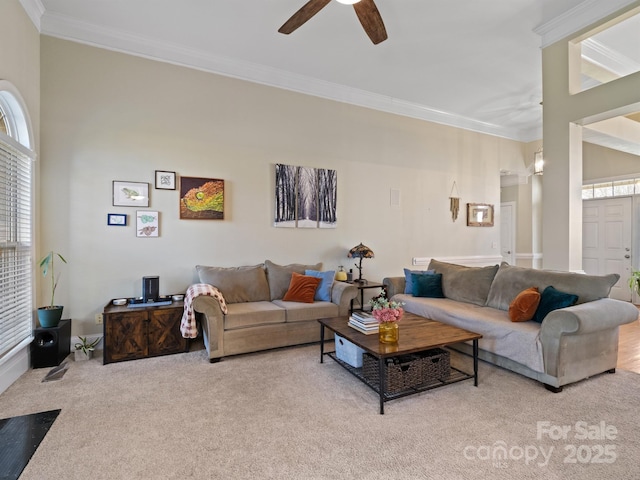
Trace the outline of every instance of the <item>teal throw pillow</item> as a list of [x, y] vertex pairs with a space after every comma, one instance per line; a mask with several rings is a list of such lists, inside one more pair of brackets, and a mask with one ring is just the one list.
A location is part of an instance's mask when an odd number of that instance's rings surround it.
[[422, 275], [430, 275], [435, 273], [435, 270], [428, 270], [424, 271], [412, 270], [406, 268], [404, 269], [405, 281], [405, 285], [404, 294], [412, 294], [412, 281], [411, 274]]
[[442, 274], [437, 274], [411, 274], [411, 279], [413, 295], [415, 297], [444, 298], [442, 287]]
[[313, 270], [305, 270], [305, 276], [311, 276], [322, 279], [315, 293], [314, 300], [319, 301], [331, 302], [331, 289], [335, 276], [335, 271], [328, 271], [324, 272]]
[[556, 289], [552, 286], [547, 286], [542, 293], [541, 296], [539, 305], [532, 320], [540, 324], [550, 312], [554, 310], [571, 306], [577, 302], [579, 296], [563, 292]]

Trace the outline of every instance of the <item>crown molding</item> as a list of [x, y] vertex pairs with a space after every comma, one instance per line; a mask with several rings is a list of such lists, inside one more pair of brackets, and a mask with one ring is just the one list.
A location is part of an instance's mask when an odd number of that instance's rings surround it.
[[45, 12], [45, 8], [41, 1], [42, 0], [19, 0], [21, 5], [39, 32], [41, 29], [41, 19]]
[[79, 21], [67, 16], [45, 12], [42, 18], [40, 33], [47, 35], [114, 51], [195, 69], [273, 87], [385, 112], [450, 126], [485, 134], [526, 142], [542, 138], [542, 126], [530, 129], [507, 128], [431, 108], [427, 106], [285, 71], [262, 65], [210, 54], [206, 52], [121, 31]]
[[637, 2], [637, 0], [586, 0], [573, 8], [545, 23], [540, 25], [532, 30], [541, 37], [541, 47], [544, 48], [575, 33], [584, 28], [620, 10]]
[[640, 64], [620, 53], [607, 47], [590, 38], [582, 41], [582, 56], [591, 62], [602, 67], [611, 72], [622, 77], [640, 70]]

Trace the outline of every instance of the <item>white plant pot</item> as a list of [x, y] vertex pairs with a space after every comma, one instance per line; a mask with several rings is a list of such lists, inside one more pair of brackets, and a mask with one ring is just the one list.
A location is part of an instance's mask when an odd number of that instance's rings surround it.
[[74, 356], [75, 361], [81, 361], [90, 360], [93, 356], [94, 351], [87, 351], [86, 353], [81, 350], [75, 350], [75, 358]]

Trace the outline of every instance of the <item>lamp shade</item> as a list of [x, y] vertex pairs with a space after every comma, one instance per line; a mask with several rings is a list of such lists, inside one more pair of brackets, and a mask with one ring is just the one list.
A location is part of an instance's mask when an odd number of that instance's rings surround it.
[[350, 258], [374, 258], [374, 252], [368, 247], [362, 243], [361, 243], [356, 246], [350, 249], [348, 256]]

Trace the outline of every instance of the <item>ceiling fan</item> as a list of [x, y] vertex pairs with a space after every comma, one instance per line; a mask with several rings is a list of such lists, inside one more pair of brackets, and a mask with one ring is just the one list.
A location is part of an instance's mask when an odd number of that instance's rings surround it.
[[[387, 39], [387, 33], [381, 16], [373, 0], [337, 0], [338, 2], [346, 4], [353, 4], [354, 9], [359, 20], [365, 31], [373, 43], [377, 44]], [[333, 0], [310, 0], [295, 13], [280, 27], [279, 32], [285, 34], [290, 34], [309, 20], [323, 8]]]

